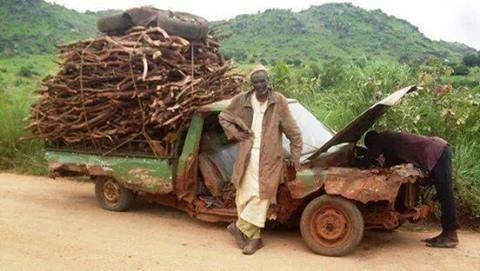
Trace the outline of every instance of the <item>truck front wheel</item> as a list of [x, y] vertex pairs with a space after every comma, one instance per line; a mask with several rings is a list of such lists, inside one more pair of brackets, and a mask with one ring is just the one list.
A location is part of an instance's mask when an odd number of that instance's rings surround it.
[[132, 191], [123, 187], [117, 182], [111, 178], [97, 178], [95, 186], [95, 195], [98, 202], [102, 208], [111, 211], [119, 211], [117, 212], [125, 211], [129, 209], [133, 201], [133, 195]]
[[300, 228], [303, 239], [309, 248], [313, 251], [318, 254], [329, 256], [343, 256], [354, 250], [359, 244], [363, 237], [364, 229], [364, 222], [361, 213], [356, 205], [352, 202], [341, 197], [325, 195], [322, 195], [309, 203], [303, 211], [300, 223]]

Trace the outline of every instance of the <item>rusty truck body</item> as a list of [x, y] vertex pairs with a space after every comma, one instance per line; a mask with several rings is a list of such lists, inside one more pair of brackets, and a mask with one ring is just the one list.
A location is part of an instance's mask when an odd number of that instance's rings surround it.
[[[301, 161], [301, 170], [294, 172], [285, 162], [283, 183], [279, 187], [276, 205], [271, 206], [267, 216], [270, 223], [291, 226], [298, 226], [305, 243], [315, 252], [322, 255], [339, 256], [349, 253], [360, 243], [365, 229], [395, 229], [408, 220], [414, 222], [425, 218], [429, 212], [429, 206], [419, 204], [419, 185], [424, 179], [424, 174], [410, 164], [403, 164], [388, 168], [380, 168], [363, 156], [364, 148], [356, 144], [363, 135], [387, 109], [396, 104], [407, 93], [414, 91], [415, 87], [411, 86], [396, 91], [386, 98], [370, 107], [337, 134], [319, 121], [298, 102], [289, 99], [289, 106], [302, 131], [304, 143]], [[113, 153], [105, 156], [99, 154], [65, 149], [48, 149], [46, 155], [52, 176], [88, 175], [96, 182], [95, 191], [98, 202], [105, 209], [115, 211], [126, 211], [135, 197], [140, 197], [185, 211], [190, 216], [207, 222], [230, 222], [235, 220], [237, 215], [235, 207], [235, 189], [229, 181], [236, 154], [236, 143], [227, 140], [218, 122], [218, 114], [230, 103], [226, 100], [198, 108], [187, 129], [179, 132], [172, 156], [158, 157], [150, 155], [117, 154]], [[284, 154], [288, 157], [288, 141], [284, 138]]]

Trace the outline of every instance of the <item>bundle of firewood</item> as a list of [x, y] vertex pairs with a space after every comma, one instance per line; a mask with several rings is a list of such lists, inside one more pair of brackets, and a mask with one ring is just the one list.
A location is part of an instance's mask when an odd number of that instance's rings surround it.
[[144, 141], [155, 154], [169, 153], [178, 131], [186, 127], [196, 109], [200, 106], [231, 97], [240, 92], [243, 82], [243, 76], [230, 73], [229, 62], [225, 61], [219, 51], [219, 44], [211, 38], [201, 43], [194, 43], [177, 36], [170, 36], [161, 28], [134, 27], [122, 36], [105, 36], [60, 46], [61, 69], [56, 75], [43, 81], [42, 87], [38, 92], [41, 98], [33, 105], [29, 119], [29, 128], [37, 138], [44, 139], [51, 143], [63, 145], [89, 145], [107, 152], [115, 150], [134, 141]]

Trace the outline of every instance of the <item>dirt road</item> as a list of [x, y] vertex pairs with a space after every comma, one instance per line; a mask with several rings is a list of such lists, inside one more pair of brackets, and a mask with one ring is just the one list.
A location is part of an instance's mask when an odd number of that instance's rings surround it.
[[181, 212], [165, 207], [139, 203], [128, 213], [119, 213], [104, 211], [97, 206], [94, 196], [93, 184], [46, 178], [5, 174], [0, 174], [0, 270], [254, 270], [310, 270], [480, 270], [480, 234], [467, 232], [460, 233], [460, 246], [453, 250], [427, 248], [418, 241], [422, 238], [431, 236], [433, 232], [412, 232], [402, 229], [393, 233], [379, 232], [367, 232], [360, 248], [351, 255], [341, 258], [332, 258], [315, 255], [307, 249], [297, 231], [269, 230], [264, 235], [266, 247], [253, 256], [243, 256], [225, 229], [225, 225], [208, 224], [190, 218]]

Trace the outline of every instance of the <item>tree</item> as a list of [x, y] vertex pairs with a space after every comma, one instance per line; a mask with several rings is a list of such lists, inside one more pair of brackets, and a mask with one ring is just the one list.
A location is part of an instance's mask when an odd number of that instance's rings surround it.
[[452, 67], [453, 69], [453, 75], [468, 75], [469, 73], [469, 68], [465, 65], [460, 63], [458, 64], [457, 64]]
[[467, 66], [472, 67], [476, 66], [480, 66], [480, 54], [476, 54], [472, 53], [463, 57], [463, 63]]

